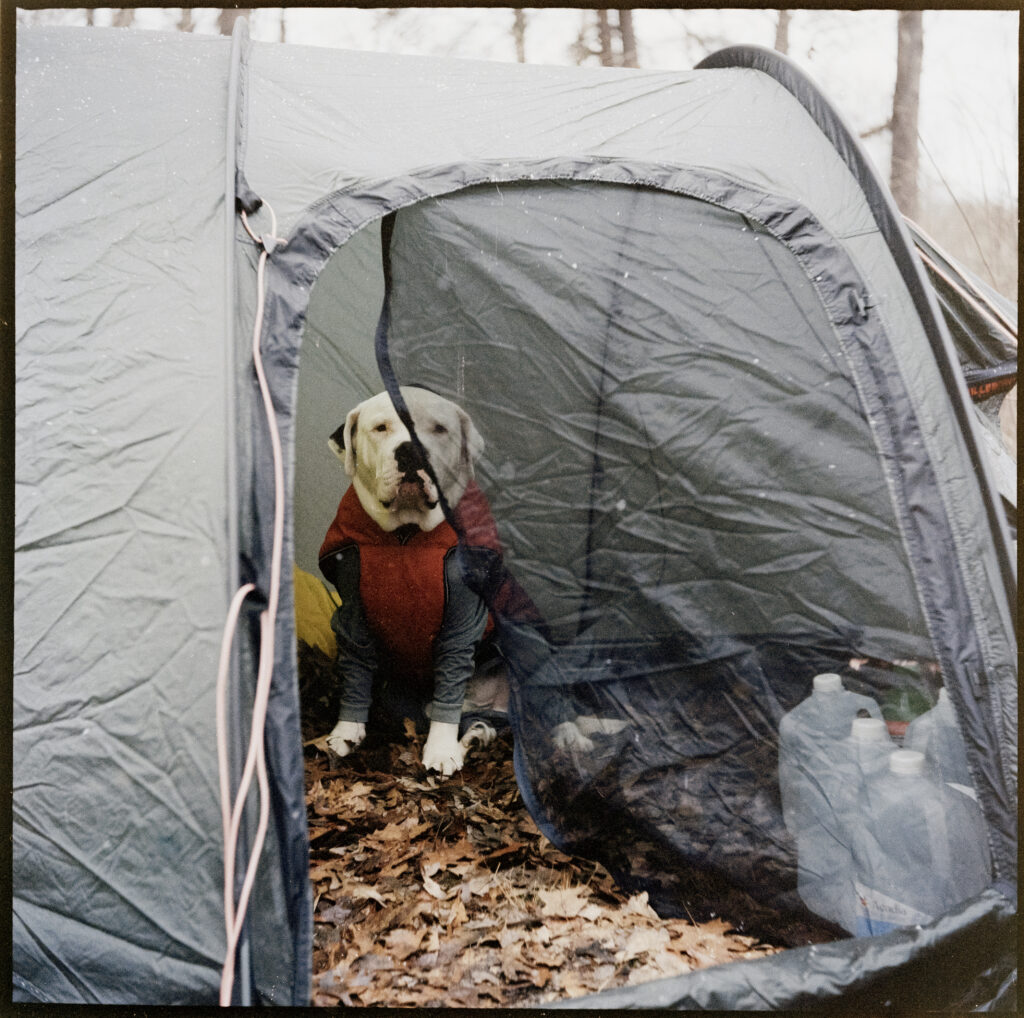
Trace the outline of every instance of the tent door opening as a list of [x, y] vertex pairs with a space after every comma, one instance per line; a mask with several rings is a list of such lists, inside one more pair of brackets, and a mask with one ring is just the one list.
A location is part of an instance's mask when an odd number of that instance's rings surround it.
[[[511, 679], [517, 774], [531, 812], [557, 844], [605, 862], [625, 885], [645, 889], [664, 914], [682, 914], [698, 883], [723, 878], [782, 912], [807, 913], [798, 889], [795, 844], [783, 821], [778, 781], [779, 723], [808, 693], [815, 673], [839, 672], [847, 689], [870, 698], [898, 741], [910, 717], [936, 704], [942, 679], [894, 485], [863, 400], [855, 319], [862, 315], [855, 274], [832, 283], [848, 304], [840, 323], [809, 267], [754, 217], [718, 204], [653, 188], [547, 180], [480, 185], [401, 209], [394, 221], [387, 361], [400, 385], [423, 385], [464, 406], [485, 439], [476, 474], [496, 519], [506, 566], [537, 614], [505, 617], [498, 628]], [[329, 260], [311, 296], [300, 372], [296, 481], [296, 563], [308, 571], [346, 481], [325, 442], [354, 404], [383, 387], [372, 343], [383, 295], [379, 230], [362, 229]], [[589, 753], [567, 753], [552, 738], [560, 723], [599, 721]]]

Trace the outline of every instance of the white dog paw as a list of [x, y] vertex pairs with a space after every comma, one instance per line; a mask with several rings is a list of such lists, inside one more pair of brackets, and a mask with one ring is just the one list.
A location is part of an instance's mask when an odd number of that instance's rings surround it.
[[359, 722], [339, 721], [327, 738], [328, 749], [339, 757], [345, 757], [365, 739], [366, 727], [364, 723]]
[[552, 738], [556, 747], [560, 749], [588, 752], [594, 749], [594, 742], [586, 736], [574, 722], [568, 721], [559, 724], [552, 731]]
[[461, 769], [464, 761], [465, 749], [458, 739], [458, 723], [449, 723], [432, 721], [423, 751], [422, 762], [427, 769], [437, 771], [446, 777]]
[[482, 720], [475, 720], [460, 739], [460, 744], [465, 752], [475, 743], [479, 743], [480, 747], [485, 747], [491, 743], [496, 735], [496, 730], [489, 724]]

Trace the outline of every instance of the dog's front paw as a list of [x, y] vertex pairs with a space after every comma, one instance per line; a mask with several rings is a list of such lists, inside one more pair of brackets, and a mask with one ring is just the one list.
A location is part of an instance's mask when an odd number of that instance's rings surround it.
[[584, 752], [588, 752], [594, 749], [594, 742], [582, 732], [575, 722], [567, 721], [559, 724], [552, 730], [552, 738], [555, 745], [558, 749], [573, 750]]
[[473, 722], [462, 736], [459, 743], [467, 752], [474, 743], [479, 743], [481, 747], [486, 747], [496, 738], [496, 731], [493, 726], [482, 720], [478, 719]]
[[339, 721], [327, 738], [327, 745], [330, 751], [339, 757], [345, 757], [365, 739], [366, 727], [364, 723], [359, 722]]
[[458, 738], [459, 723], [448, 723], [432, 721], [423, 751], [422, 762], [427, 769], [438, 771], [446, 777], [461, 769], [464, 761], [465, 750]]

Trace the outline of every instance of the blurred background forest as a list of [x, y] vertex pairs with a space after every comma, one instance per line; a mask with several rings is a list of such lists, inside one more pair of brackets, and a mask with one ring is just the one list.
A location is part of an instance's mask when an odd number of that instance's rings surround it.
[[902, 210], [958, 260], [1004, 294], [1016, 301], [1018, 246], [1018, 13], [1014, 10], [882, 10], [716, 9], [444, 8], [266, 7], [262, 8], [79, 8], [18, 10], [18, 24], [69, 24], [229, 34], [237, 17], [248, 17], [253, 38], [260, 41], [490, 60], [684, 70], [726, 45], [753, 44], [782, 51], [816, 81], [864, 144]]

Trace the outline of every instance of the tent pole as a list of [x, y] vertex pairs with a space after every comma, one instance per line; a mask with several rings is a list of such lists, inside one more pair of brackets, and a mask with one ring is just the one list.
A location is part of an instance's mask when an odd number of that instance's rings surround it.
[[[243, 45], [248, 41], [248, 23], [241, 17], [235, 23], [232, 35], [227, 99], [224, 208], [225, 224], [225, 304], [226, 414], [225, 431], [227, 447], [227, 547], [228, 597], [239, 587], [238, 465], [237, 448], [237, 377], [235, 323], [236, 301], [236, 181], [240, 126], [240, 83]], [[238, 648], [232, 652], [229, 688], [235, 693], [230, 697], [228, 728], [235, 738], [232, 755], [232, 788], [237, 789], [240, 779], [241, 762], [245, 757], [245, 748], [241, 742], [242, 727], [239, 700], [241, 678]], [[236, 993], [240, 1006], [252, 1006], [252, 974], [249, 918], [247, 914], [241, 933], [236, 959]], [[238, 848], [244, 858], [247, 854], [251, 839], [246, 813], [239, 831]]]

